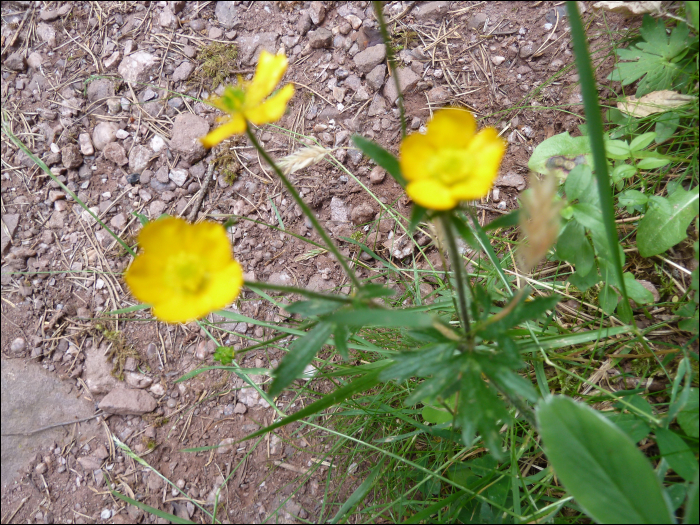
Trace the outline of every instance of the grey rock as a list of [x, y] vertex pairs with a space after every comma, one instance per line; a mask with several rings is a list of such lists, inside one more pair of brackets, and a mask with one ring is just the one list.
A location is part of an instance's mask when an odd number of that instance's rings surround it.
[[445, 1], [431, 1], [429, 2], [424, 2], [413, 11], [414, 16], [416, 20], [423, 21], [430, 19], [440, 18], [446, 14], [447, 14], [449, 7], [449, 2]]
[[112, 365], [107, 359], [105, 355], [107, 347], [104, 343], [98, 347], [92, 345], [88, 345], [85, 351], [85, 363], [83, 374], [83, 379], [90, 393], [96, 395], [100, 395], [105, 394], [115, 387], [119, 381], [111, 375], [112, 369]]
[[235, 438], [224, 438], [219, 444], [216, 450], [217, 454], [223, 454], [232, 453], [234, 450], [236, 442]]
[[386, 171], [379, 166], [375, 166], [370, 173], [370, 184], [379, 184], [384, 181], [386, 175]]
[[356, 54], [353, 59], [356, 66], [360, 72], [364, 74], [368, 73], [378, 65], [384, 61], [386, 57], [385, 45], [381, 44], [370, 47], [363, 51]]
[[123, 59], [118, 68], [119, 73], [126, 82], [144, 82], [148, 81], [151, 73], [153, 73], [153, 67], [157, 62], [156, 56], [144, 51], [138, 51], [127, 56]]
[[308, 11], [303, 11], [301, 14], [299, 19], [297, 23], [297, 29], [299, 33], [304, 37], [310, 29], [312, 24], [312, 21]]
[[362, 26], [362, 20], [357, 16], [353, 14], [348, 14], [345, 18], [350, 24], [352, 28], [352, 29], [357, 30]]
[[320, 25], [324, 21], [326, 13], [326, 9], [322, 2], [315, 1], [317, 2], [311, 2], [308, 12], [312, 22], [316, 25]]
[[370, 221], [374, 218], [375, 213], [371, 205], [365, 203], [357, 206], [353, 208], [351, 215], [352, 222], [357, 225], [366, 223]]
[[[411, 68], [397, 68], [397, 75], [399, 80], [399, 84], [402, 94], [404, 94], [409, 90], [414, 88], [420, 79], [420, 76], [415, 73]], [[396, 89], [395, 82], [391, 81], [386, 83], [384, 87], [384, 95], [392, 105], [396, 103], [398, 96]]]
[[386, 64], [379, 64], [372, 69], [366, 76], [367, 85], [374, 91], [378, 91], [384, 84], [386, 73]]
[[495, 186], [504, 187], [513, 187], [519, 190], [523, 190], [526, 186], [526, 181], [524, 177], [518, 174], [509, 171], [506, 175], [499, 175], [495, 182]]
[[103, 149], [103, 154], [105, 159], [110, 161], [120, 166], [127, 165], [128, 161], [125, 150], [122, 145], [115, 142], [113, 142], [106, 145]]
[[193, 31], [198, 32], [202, 31], [205, 27], [206, 25], [204, 21], [200, 19], [193, 19], [195, 20], [191, 20], [188, 24]]
[[89, 133], [80, 133], [78, 139], [80, 147], [80, 152], [84, 155], [89, 156], [94, 154], [94, 148], [91, 141]]
[[95, 127], [92, 137], [92, 141], [95, 148], [100, 151], [104, 149], [106, 145], [115, 141], [116, 139], [116, 133], [119, 128], [114, 122], [100, 122]]
[[193, 164], [199, 161], [206, 155], [206, 151], [199, 140], [199, 138], [203, 137], [209, 132], [209, 123], [203, 118], [190, 113], [182, 113], [175, 118], [170, 143], [170, 149], [174, 152], [180, 153], [181, 157], [188, 163]]
[[23, 71], [27, 68], [27, 63], [24, 57], [20, 51], [16, 51], [8, 56], [3, 63], [8, 69], [15, 71]]
[[220, 28], [216, 27], [212, 27], [209, 31], [209, 38], [215, 40], [220, 39], [223, 35], [223, 30]]
[[331, 220], [335, 221], [346, 222], [348, 221], [348, 212], [344, 201], [337, 197], [333, 197], [330, 204], [330, 212]]
[[194, 65], [187, 61], [185, 61], [177, 67], [173, 73], [172, 78], [173, 81], [176, 82], [184, 81], [188, 79], [192, 73], [194, 69]]
[[386, 111], [386, 106], [384, 98], [380, 94], [376, 93], [369, 107], [368, 112], [368, 117], [373, 117], [379, 115], [383, 115]]
[[10, 348], [11, 352], [16, 354], [17, 353], [23, 352], [26, 348], [27, 347], [26, 342], [23, 338], [19, 337], [12, 341]]
[[122, 230], [127, 224], [127, 220], [125, 214], [122, 212], [114, 216], [110, 221], [110, 225], [114, 228], [118, 230]]
[[144, 374], [136, 372], [131, 371], [125, 373], [125, 382], [133, 388], [141, 389], [148, 388], [153, 382], [152, 378]]
[[99, 79], [89, 83], [87, 90], [87, 97], [89, 102], [93, 102], [115, 96], [114, 85], [112, 81], [108, 79]]
[[564, 64], [562, 60], [558, 59], [553, 59], [548, 68], [551, 71], [556, 71], [560, 70], [563, 66]]
[[169, 172], [169, 179], [173, 181], [178, 187], [182, 187], [187, 180], [189, 175], [188, 170], [184, 169], [174, 169]]
[[154, 153], [148, 147], [141, 145], [136, 145], [131, 150], [129, 154], [129, 170], [133, 173], [140, 173], [147, 168]]
[[239, 47], [241, 63], [249, 65], [255, 64], [263, 49], [273, 54], [277, 51], [276, 44], [278, 34], [273, 32], [263, 32], [251, 34], [241, 35], [235, 40]]
[[56, 30], [50, 25], [42, 22], [37, 25], [36, 29], [36, 33], [42, 41], [46, 42], [50, 48], [56, 47]]
[[269, 283], [275, 285], [286, 286], [292, 283], [292, 280], [290, 276], [287, 272], [276, 272], [271, 274], [268, 280]]
[[468, 29], [472, 29], [481, 30], [484, 26], [485, 22], [488, 20], [488, 16], [484, 13], [477, 13], [472, 16], [468, 22], [467, 27]]
[[350, 161], [353, 166], [357, 166], [362, 160], [363, 156], [361, 151], [353, 148], [348, 150], [347, 151], [347, 156], [349, 157]]
[[237, 18], [236, 2], [230, 1], [219, 1], [216, 3], [215, 14], [219, 23], [226, 28], [229, 29], [233, 28], [236, 22]]
[[321, 291], [330, 290], [336, 287], [336, 283], [331, 280], [324, 279], [322, 275], [316, 272], [310, 279], [305, 288], [311, 291]]
[[449, 99], [450, 95], [446, 88], [442, 86], [436, 86], [427, 92], [428, 99], [431, 104], [437, 105], [441, 105], [446, 103]]
[[62, 162], [64, 167], [70, 169], [79, 167], [82, 164], [83, 160], [80, 150], [77, 145], [73, 144], [69, 144], [62, 149], [61, 154]]
[[43, 62], [42, 56], [36, 52], [32, 52], [27, 58], [27, 65], [33, 69], [38, 70], [41, 66]]
[[122, 415], [142, 415], [155, 410], [157, 404], [155, 399], [145, 391], [136, 389], [129, 389], [122, 387], [117, 387], [104, 397], [97, 407], [104, 411], [111, 414]]
[[3, 256], [11, 244], [11, 240], [17, 229], [19, 222], [19, 214], [2, 214], [2, 220], [3, 226], [1, 230], [1, 252]]
[[330, 47], [332, 43], [333, 39], [332, 32], [324, 28], [318, 28], [317, 30], [308, 32], [309, 44], [312, 49], [316, 49]]
[[521, 58], [527, 58], [531, 56], [534, 52], [534, 46], [530, 43], [527, 44], [527, 45], [520, 47], [519, 54]]
[[177, 18], [168, 5], [166, 6], [161, 13], [158, 20], [159, 26], [167, 28], [172, 28], [176, 27], [177, 23]]
[[171, 9], [175, 14], [179, 14], [185, 8], [186, 4], [186, 2], [182, 0], [177, 0], [179, 1], [169, 1], [168, 4]]
[[118, 62], [121, 57], [121, 54], [118, 50], [113, 52], [109, 57], [103, 58], [103, 63], [105, 70], [109, 70], [110, 69]]
[[149, 208], [149, 217], [152, 219], [158, 218], [165, 210], [167, 206], [163, 201], [157, 200], [150, 203]]
[[42, 9], [39, 15], [40, 19], [47, 22], [55, 20], [60, 16], [59, 11], [58, 9], [53, 9], [51, 10], [43, 8], [45, 9]]

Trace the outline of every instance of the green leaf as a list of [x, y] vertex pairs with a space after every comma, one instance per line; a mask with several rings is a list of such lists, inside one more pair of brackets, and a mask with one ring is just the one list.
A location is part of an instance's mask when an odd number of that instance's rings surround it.
[[573, 204], [574, 218], [590, 232], [595, 247], [600, 256], [607, 256], [609, 252], [605, 227], [602, 214], [600, 208], [592, 204], [586, 203]]
[[305, 368], [312, 360], [328, 339], [332, 331], [333, 325], [328, 322], [321, 322], [304, 336], [294, 341], [289, 348], [289, 352], [284, 358], [274, 373], [274, 379], [272, 384], [268, 393], [269, 397], [273, 398], [280, 394], [282, 390], [300, 376], [303, 372]]
[[633, 176], [637, 171], [635, 167], [629, 164], [622, 163], [618, 165], [612, 170], [611, 174], [611, 178], [614, 183], [616, 183], [621, 180]]
[[517, 226], [519, 223], [520, 211], [521, 210], [517, 209], [505, 215], [502, 215], [485, 225], [483, 228], [486, 231], [490, 231], [495, 230], [501, 228], [507, 228]]
[[609, 158], [621, 160], [625, 160], [631, 157], [630, 145], [626, 142], [621, 140], [609, 140], [604, 143], [605, 147], [606, 155]]
[[655, 432], [657, 444], [662, 456], [668, 463], [671, 468], [682, 477], [688, 481], [694, 479], [698, 470], [698, 462], [690, 448], [681, 437], [670, 430], [662, 428], [658, 428]]
[[528, 162], [528, 168], [537, 173], [547, 174], [550, 169], [547, 165], [550, 158], [560, 156], [575, 157], [579, 155], [587, 155], [591, 153], [589, 140], [587, 136], [571, 137], [567, 131], [566, 132], [553, 136], [539, 144], [535, 149]]
[[648, 211], [640, 222], [637, 234], [637, 246], [641, 257], [650, 257], [664, 252], [686, 238], [686, 230], [692, 220], [698, 213], [698, 187], [688, 191], [678, 188], [667, 200], [671, 207], [670, 214], [666, 211], [655, 208]]
[[232, 363], [234, 359], [235, 353], [234, 348], [225, 346], [219, 346], [216, 350], [213, 357], [214, 361], [218, 361], [223, 365], [228, 365]]
[[634, 443], [638, 443], [650, 433], [651, 429], [647, 423], [635, 414], [629, 413], [613, 413], [603, 414], [618, 426], [621, 430], [627, 434]]
[[343, 305], [339, 302], [320, 299], [310, 299], [312, 300], [298, 301], [284, 307], [285, 310], [293, 314], [299, 314], [303, 317], [307, 317], [327, 314], [336, 310]]
[[350, 496], [338, 511], [336, 515], [328, 523], [335, 524], [354, 507], [362, 501], [371, 489], [376, 479], [381, 472], [384, 464], [385, 457], [383, 457], [374, 467], [368, 476]]
[[607, 419], [589, 407], [565, 397], [553, 396], [539, 402], [536, 413], [545, 453], [560, 480], [588, 516], [600, 523], [674, 523], [673, 518], [662, 487], [648, 461], [626, 434]]
[[560, 298], [557, 294], [549, 297], [539, 297], [531, 301], [526, 301], [524, 296], [520, 297], [516, 296], [510, 300], [519, 302], [501, 319], [492, 323], [492, 318], [487, 319], [483, 326], [479, 330], [481, 336], [486, 339], [495, 339], [509, 329], [519, 325], [526, 321], [536, 319], [542, 316], [549, 310], [554, 309]]
[[664, 166], [670, 163], [669, 159], [658, 158], [652, 157], [648, 157], [641, 160], [637, 163], [637, 168], [643, 170], [651, 170], [659, 168]]
[[657, 144], [661, 143], [669, 139], [676, 131], [680, 123], [680, 119], [677, 113], [669, 112], [660, 115], [657, 117], [655, 129], [657, 135], [655, 140]]
[[428, 212], [428, 210], [419, 205], [414, 202], [412, 211], [408, 230], [412, 233], [414, 232], [420, 222], [424, 220]]
[[637, 136], [631, 141], [629, 147], [632, 152], [634, 152], [642, 150], [652, 143], [656, 137], [656, 132], [648, 132]]
[[593, 175], [590, 167], [582, 164], [575, 167], [569, 174], [565, 182], [565, 190], [567, 198], [570, 202], [580, 198], [580, 196], [591, 192], [594, 185]]
[[[696, 388], [690, 388], [687, 402], [681, 411], [677, 414], [677, 421], [687, 436], [696, 439], [700, 436], [699, 423], [699, 401], [700, 389]], [[697, 325], [695, 329], [697, 332]]]
[[597, 270], [594, 265], [593, 270], [582, 276], [579, 271], [569, 276], [568, 281], [580, 291], [584, 292], [590, 288], [598, 283], [601, 279], [599, 274]]
[[628, 190], [623, 192], [618, 195], [618, 201], [620, 206], [628, 207], [639, 206], [646, 204], [648, 200], [648, 198], [645, 194], [638, 190]]
[[[696, 32], [700, 29], [699, 24], [699, 16], [700, 6], [697, 2], [693, 1], [685, 1], [686, 13], [686, 17], [689, 25], [694, 28]], [[697, 511], [696, 514], [697, 517]]]
[[[689, 488], [685, 508], [684, 524], [695, 524], [699, 523], [699, 508], [698, 495], [700, 483], [699, 474], [697, 472], [695, 478]], [[696, 12], [696, 25], [697, 23], [697, 10]]]
[[618, 302], [618, 297], [617, 293], [611, 286], [606, 284], [601, 289], [598, 296], [598, 301], [600, 306], [606, 314], [611, 315], [615, 310], [617, 306]]
[[407, 183], [402, 174], [399, 162], [396, 157], [376, 143], [365, 138], [359, 135], [353, 135], [352, 140], [356, 147], [360, 149], [365, 155], [371, 159], [378, 165], [383, 168], [404, 188]]
[[593, 248], [585, 235], [584, 227], [575, 220], [571, 220], [560, 233], [556, 248], [557, 257], [561, 260], [571, 262], [575, 266], [577, 274], [581, 277], [588, 275], [591, 270], [595, 267], [595, 260]]
[[[422, 400], [424, 407], [422, 411], [422, 416], [424, 420], [432, 424], [441, 424], [451, 422], [456, 408], [456, 395], [455, 393], [441, 403], [434, 397], [427, 398]], [[447, 408], [448, 406], [452, 412]]]
[[438, 321], [435, 317], [419, 311], [403, 310], [356, 309], [351, 311], [344, 311], [338, 312], [328, 317], [327, 321], [338, 324], [343, 324], [354, 327], [372, 326], [393, 327], [431, 328]]
[[636, 280], [633, 274], [629, 272], [625, 272], [623, 276], [628, 294], [628, 297], [638, 304], [648, 304], [653, 303], [654, 299], [652, 292], [646, 288]]
[[345, 361], [349, 359], [348, 347], [347, 342], [350, 336], [350, 331], [348, 327], [344, 325], [340, 325], [336, 324], [333, 331], [334, 341], [336, 348]]

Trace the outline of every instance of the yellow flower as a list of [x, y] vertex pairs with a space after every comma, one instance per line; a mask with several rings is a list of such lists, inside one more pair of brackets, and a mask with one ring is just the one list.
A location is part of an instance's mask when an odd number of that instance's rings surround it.
[[226, 88], [222, 97], [213, 97], [210, 101], [214, 106], [229, 114], [223, 117], [227, 122], [214, 130], [200, 140], [206, 148], [211, 148], [232, 135], [244, 133], [248, 122], [258, 125], [276, 121], [283, 116], [287, 103], [294, 94], [294, 87], [290, 84], [285, 85], [274, 96], [269, 97], [279, 82], [287, 69], [288, 59], [283, 55], [274, 55], [264, 50], [260, 55], [254, 78], [250, 83], [245, 83], [239, 75], [238, 86]]
[[222, 308], [236, 299], [243, 284], [242, 267], [232, 256], [230, 243], [223, 225], [211, 222], [204, 222], [192, 225], [179, 218], [169, 217], [146, 224], [139, 234], [140, 251], [125, 274], [125, 280], [133, 295], [140, 301], [152, 305], [154, 315], [160, 320], [172, 323], [184, 323], [204, 316], [213, 310]]
[[494, 128], [485, 128], [476, 134], [476, 121], [470, 112], [452, 108], [437, 111], [427, 127], [427, 134], [423, 135], [416, 133], [405, 138], [400, 147], [400, 163], [403, 175], [408, 182], [406, 192], [418, 205], [435, 210], [448, 210], [457, 206], [459, 201], [479, 199], [487, 194], [496, 178], [500, 163], [506, 148], [505, 141], [499, 138]]

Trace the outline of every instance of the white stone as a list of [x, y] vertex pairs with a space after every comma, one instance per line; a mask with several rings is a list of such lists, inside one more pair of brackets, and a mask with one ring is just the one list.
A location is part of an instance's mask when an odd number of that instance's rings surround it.
[[153, 151], [157, 153], [161, 151], [167, 145], [164, 139], [159, 135], [154, 135], [150, 142], [150, 146]]
[[177, 186], [182, 187], [187, 180], [188, 176], [188, 171], [184, 169], [172, 169], [169, 174], [169, 179], [173, 181]]

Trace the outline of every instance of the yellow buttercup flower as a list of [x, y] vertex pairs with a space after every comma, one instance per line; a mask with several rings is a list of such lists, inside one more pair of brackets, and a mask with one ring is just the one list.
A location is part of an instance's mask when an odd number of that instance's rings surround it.
[[133, 295], [140, 301], [152, 305], [154, 316], [161, 320], [172, 323], [183, 323], [202, 317], [216, 309], [222, 308], [236, 299], [243, 284], [243, 274], [241, 266], [232, 256], [230, 243], [223, 225], [208, 221], [192, 225], [179, 218], [168, 217], [147, 224], [141, 231], [138, 239], [140, 251], [125, 274], [125, 280]]
[[500, 138], [494, 128], [485, 128], [476, 134], [476, 121], [470, 112], [452, 108], [437, 111], [428, 126], [426, 135], [413, 134], [405, 138], [400, 147], [400, 164], [403, 175], [408, 182], [406, 192], [418, 205], [435, 210], [448, 210], [457, 206], [460, 201], [473, 200], [483, 197], [488, 193], [497, 175], [500, 163], [506, 148], [505, 141]]
[[283, 55], [275, 55], [264, 50], [260, 55], [255, 74], [251, 82], [245, 83], [239, 75], [238, 85], [234, 87], [226, 87], [224, 93], [221, 97], [212, 97], [209, 102], [228, 114], [221, 119], [228, 121], [201, 139], [202, 144], [207, 148], [213, 147], [232, 135], [244, 133], [248, 122], [258, 125], [273, 122], [282, 117], [288, 102], [294, 94], [294, 88], [292, 84], [287, 84], [272, 96], [270, 96], [286, 71], [288, 63], [287, 57]]

